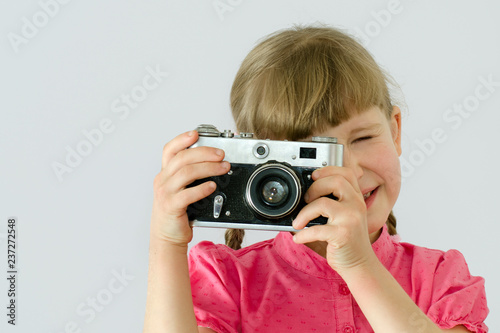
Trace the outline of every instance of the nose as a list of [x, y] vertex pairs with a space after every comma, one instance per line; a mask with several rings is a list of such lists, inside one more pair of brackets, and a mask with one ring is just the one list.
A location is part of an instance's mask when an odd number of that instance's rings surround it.
[[349, 168], [353, 171], [355, 175], [358, 180], [362, 177], [364, 172], [361, 163], [359, 156], [358, 156], [347, 149], [348, 150], [344, 150], [343, 165], [345, 167]]

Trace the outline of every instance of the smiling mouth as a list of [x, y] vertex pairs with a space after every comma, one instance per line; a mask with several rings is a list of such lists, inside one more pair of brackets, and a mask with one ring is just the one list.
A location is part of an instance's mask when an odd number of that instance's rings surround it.
[[378, 188], [378, 187], [373, 190], [363, 195], [364, 200], [366, 201]]

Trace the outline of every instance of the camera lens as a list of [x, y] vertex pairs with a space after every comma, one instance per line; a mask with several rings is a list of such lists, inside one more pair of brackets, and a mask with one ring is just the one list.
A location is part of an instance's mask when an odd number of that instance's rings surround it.
[[258, 214], [266, 218], [273, 219], [284, 217], [293, 211], [297, 206], [300, 200], [301, 194], [301, 184], [299, 179], [295, 172], [288, 166], [280, 163], [269, 163], [258, 166], [251, 175], [246, 185], [246, 191], [245, 198], [251, 209]]
[[278, 179], [276, 180], [272, 180], [265, 182], [262, 188], [262, 196], [265, 203], [274, 206], [278, 205], [284, 201], [288, 195], [288, 187], [285, 182]]

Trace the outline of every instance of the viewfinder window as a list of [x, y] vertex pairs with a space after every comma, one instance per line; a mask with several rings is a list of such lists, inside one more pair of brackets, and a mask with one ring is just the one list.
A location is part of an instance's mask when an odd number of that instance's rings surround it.
[[303, 147], [301, 148], [300, 149], [300, 158], [307, 159], [316, 159], [316, 148], [309, 148]]

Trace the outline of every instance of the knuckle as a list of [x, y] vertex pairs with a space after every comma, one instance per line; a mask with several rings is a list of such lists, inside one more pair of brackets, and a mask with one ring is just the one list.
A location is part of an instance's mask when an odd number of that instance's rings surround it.
[[170, 143], [166, 143], [163, 148], [162, 152], [163, 156], [165, 156], [169, 153], [170, 147]]
[[154, 177], [153, 181], [153, 185], [154, 189], [157, 189], [162, 185], [163, 181], [163, 176], [161, 172]]
[[176, 175], [179, 177], [185, 178], [191, 176], [193, 172], [193, 166], [189, 165], [186, 165], [182, 167], [177, 171]]
[[161, 188], [156, 188], [154, 192], [155, 201], [160, 204], [163, 205], [164, 202], [169, 202], [169, 200], [167, 200], [168, 195], [163, 187], [159, 187]]
[[154, 187], [154, 196], [161, 201], [165, 199], [167, 196], [166, 189], [164, 185], [163, 184], [159, 184], [159, 185]]
[[318, 205], [321, 211], [324, 212], [328, 209], [331, 204], [330, 199], [325, 197], [321, 197], [317, 199], [318, 203]]
[[153, 193], [156, 198], [161, 201], [165, 200], [165, 199], [167, 195], [165, 182], [162, 176], [160, 174], [155, 177], [153, 187]]
[[190, 153], [190, 151], [189, 149], [185, 149], [180, 151], [178, 151], [173, 157], [173, 158], [179, 159], [185, 163], [188, 158], [185, 157], [190, 155], [185, 155]]
[[176, 177], [179, 177], [184, 180], [188, 180], [193, 179], [193, 177], [197, 178], [198, 177], [194, 177], [198, 175], [198, 168], [194, 165], [188, 164], [190, 165], [185, 165], [176, 172]]
[[341, 176], [339, 175], [333, 175], [331, 181], [331, 187], [334, 188], [339, 188], [342, 182]]
[[153, 181], [153, 193], [156, 198], [161, 202], [166, 201], [170, 193], [168, 183], [169, 185], [168, 179], [161, 171], [160, 173], [156, 175]]

